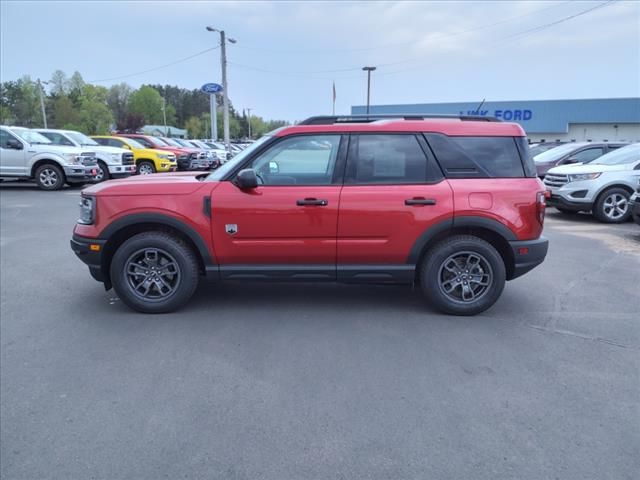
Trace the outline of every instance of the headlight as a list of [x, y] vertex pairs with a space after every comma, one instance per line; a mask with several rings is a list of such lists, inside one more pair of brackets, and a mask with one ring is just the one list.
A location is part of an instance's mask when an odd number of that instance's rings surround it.
[[597, 178], [601, 175], [601, 171], [596, 173], [580, 174], [574, 174], [568, 175], [568, 181], [571, 182], [579, 181], [592, 180]]
[[95, 217], [95, 208], [96, 204], [95, 197], [89, 196], [82, 196], [79, 204], [80, 208], [80, 216], [78, 220], [78, 223], [86, 225], [90, 225], [94, 223]]
[[118, 153], [112, 153], [111, 156], [112, 161], [117, 162], [119, 162], [121, 159], [121, 155]]
[[80, 157], [78, 154], [72, 153], [63, 153], [62, 156], [70, 163], [79, 163], [80, 159]]
[[158, 157], [161, 159], [167, 160], [170, 157], [166, 154], [160, 154], [159, 152]]

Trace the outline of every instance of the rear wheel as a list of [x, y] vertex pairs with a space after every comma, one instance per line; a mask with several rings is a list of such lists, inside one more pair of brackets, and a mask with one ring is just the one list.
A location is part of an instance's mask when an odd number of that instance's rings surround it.
[[198, 284], [199, 278], [199, 271], [197, 258], [191, 248], [178, 238], [170, 234], [161, 232], [146, 232], [134, 236], [123, 243], [116, 252], [111, 262], [110, 275], [114, 289], [123, 302], [135, 310], [145, 313], [164, 313], [173, 311], [183, 306], [192, 296]]
[[59, 190], [65, 184], [65, 178], [61, 168], [53, 164], [44, 164], [37, 168], [35, 175], [36, 184], [43, 190]]
[[107, 166], [104, 162], [100, 161], [98, 163], [97, 169], [97, 173], [95, 179], [96, 182], [101, 182], [109, 179], [110, 178], [110, 174]]
[[631, 215], [631, 209], [629, 203], [630, 195], [628, 191], [622, 188], [615, 187], [604, 191], [598, 198], [593, 209], [593, 213], [596, 219], [604, 223], [622, 223], [627, 221]]
[[496, 302], [503, 290], [506, 278], [506, 271], [503, 259], [492, 245], [477, 237], [466, 235], [458, 235], [443, 240], [427, 252], [420, 267], [421, 286], [425, 295], [432, 305], [445, 313], [457, 315], [475, 315], [489, 308]]
[[149, 161], [142, 161], [137, 164], [138, 174], [143, 175], [152, 174], [156, 172], [156, 171], [155, 167], [153, 163]]

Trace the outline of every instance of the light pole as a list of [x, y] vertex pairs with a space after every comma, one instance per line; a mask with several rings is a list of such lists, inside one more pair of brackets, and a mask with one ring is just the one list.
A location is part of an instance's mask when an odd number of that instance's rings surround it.
[[370, 105], [370, 88], [371, 72], [376, 70], [376, 66], [366, 66], [362, 68], [363, 71], [367, 71], [367, 99], [366, 114], [369, 115]]
[[230, 150], [229, 118], [229, 111], [228, 90], [226, 70], [227, 65], [226, 52], [226, 45], [227, 39], [231, 44], [236, 43], [236, 40], [231, 38], [226, 39], [226, 34], [224, 30], [219, 30], [207, 25], [206, 30], [210, 32], [217, 32], [220, 34], [221, 62], [223, 94], [223, 106], [224, 140], [227, 150]]
[[44, 128], [46, 129], [48, 128], [47, 123], [45, 107], [44, 98], [44, 93], [42, 83], [47, 84], [50, 82], [42, 82], [38, 77], [37, 81], [39, 93], [41, 110], [43, 119]]
[[251, 138], [251, 112], [252, 108], [246, 108], [247, 112], [248, 128], [248, 136], [250, 140]]
[[210, 94], [210, 105], [211, 127], [211, 137], [212, 141], [217, 142], [218, 138], [217, 129], [217, 93], [213, 93], [215, 94]]

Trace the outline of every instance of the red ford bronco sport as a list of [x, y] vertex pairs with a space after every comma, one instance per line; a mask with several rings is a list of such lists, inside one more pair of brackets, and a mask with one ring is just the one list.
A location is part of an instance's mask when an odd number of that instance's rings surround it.
[[349, 283], [389, 283], [418, 284], [433, 306], [448, 314], [471, 315], [484, 311], [497, 301], [506, 281], [519, 277], [544, 261], [549, 242], [541, 236], [545, 211], [545, 189], [536, 174], [522, 127], [484, 117], [402, 116], [393, 118], [369, 117], [313, 117], [297, 125], [281, 128], [262, 138], [211, 174], [175, 173], [115, 180], [92, 186], [82, 191], [81, 213], [71, 241], [72, 250], [87, 264], [93, 277], [115, 291], [130, 308], [147, 313], [169, 312], [183, 306], [193, 294], [202, 275], [221, 280], [335, 281]]

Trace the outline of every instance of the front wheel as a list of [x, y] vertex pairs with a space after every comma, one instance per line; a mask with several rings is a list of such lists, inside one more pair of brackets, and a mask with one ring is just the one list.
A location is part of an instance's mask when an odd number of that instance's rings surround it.
[[631, 215], [631, 209], [629, 203], [630, 193], [624, 189], [615, 187], [603, 192], [599, 197], [594, 206], [593, 213], [597, 220], [604, 223], [622, 223], [627, 221]]
[[199, 270], [197, 258], [192, 249], [180, 239], [170, 234], [161, 232], [146, 232], [131, 237], [120, 246], [113, 257], [110, 269], [111, 281], [116, 292], [123, 302], [133, 309], [145, 313], [165, 313], [179, 309], [191, 298], [198, 284], [199, 278]]
[[155, 173], [156, 171], [155, 167], [153, 163], [148, 161], [143, 161], [139, 162], [137, 167], [138, 171], [138, 174], [142, 175], [146, 175]]
[[445, 313], [457, 315], [475, 315], [488, 309], [496, 302], [503, 290], [506, 278], [506, 271], [503, 259], [491, 244], [477, 237], [466, 235], [458, 235], [443, 240], [427, 252], [420, 268], [421, 285], [425, 295], [432, 305]]
[[110, 174], [107, 166], [104, 162], [100, 161], [99, 160], [97, 167], [97, 173], [95, 179], [96, 183], [102, 182], [110, 179]]
[[43, 190], [59, 190], [65, 184], [65, 178], [63, 172], [57, 165], [51, 164], [44, 164], [37, 168], [35, 175], [36, 184]]

